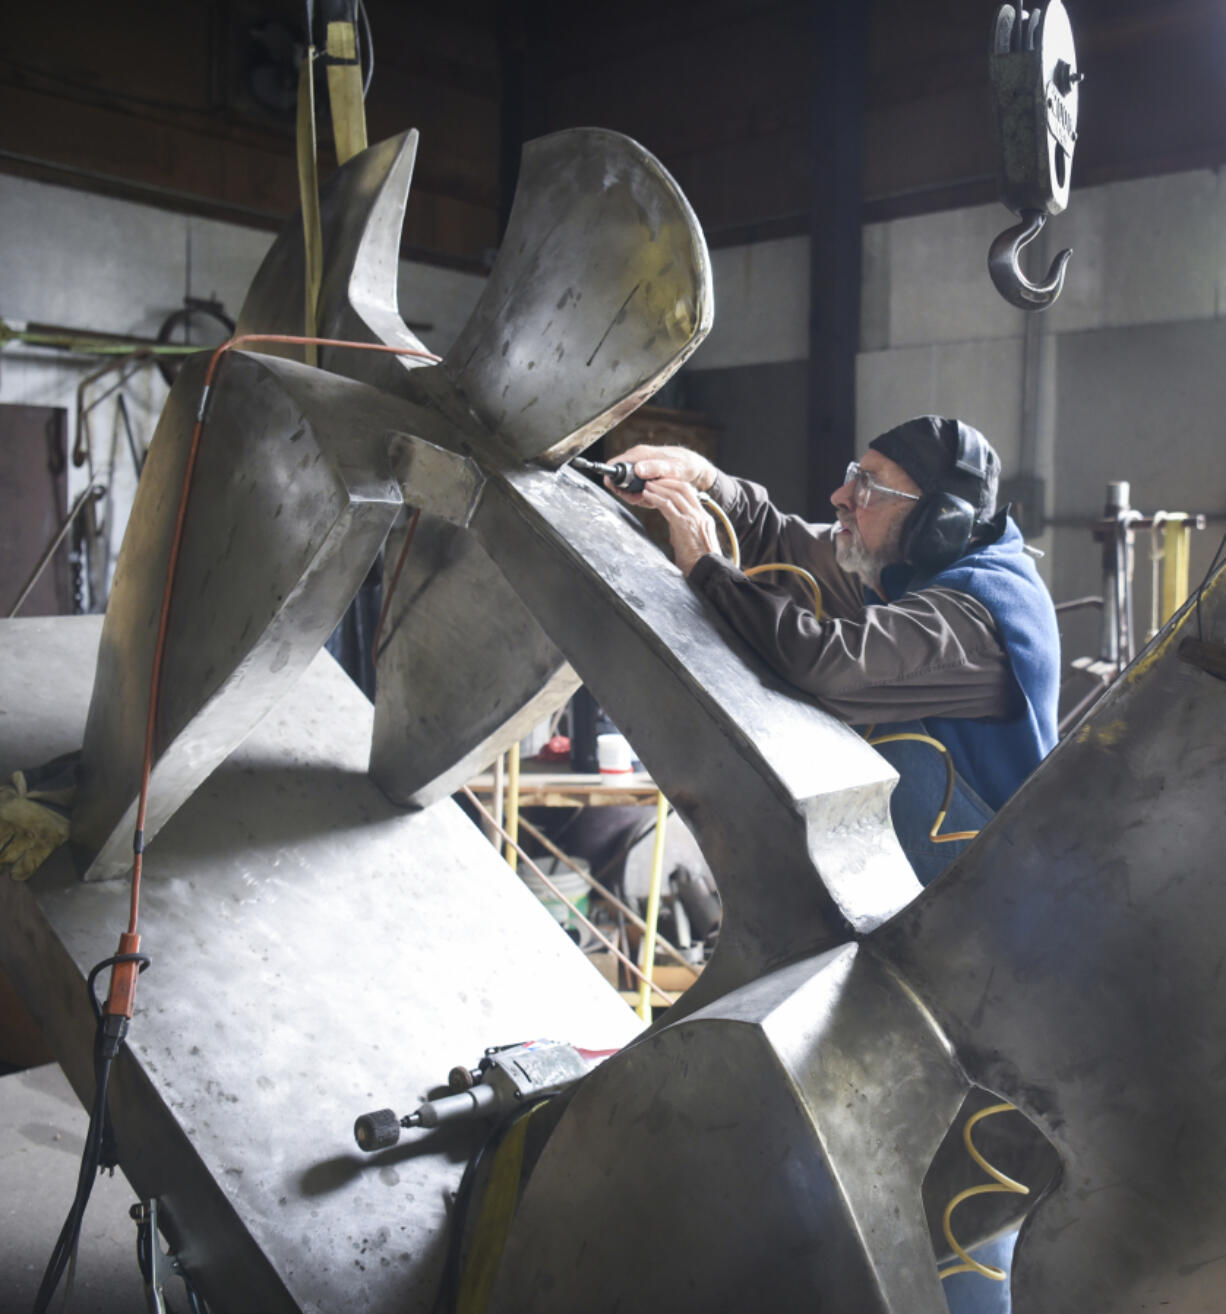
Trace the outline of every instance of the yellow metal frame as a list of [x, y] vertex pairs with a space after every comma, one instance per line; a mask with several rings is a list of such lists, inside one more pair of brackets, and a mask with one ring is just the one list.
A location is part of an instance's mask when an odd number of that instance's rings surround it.
[[1190, 517], [1185, 513], [1169, 513], [1162, 519], [1162, 563], [1159, 605], [1159, 625], [1165, 624], [1189, 596], [1191, 524]]
[[368, 147], [362, 88], [362, 72], [358, 61], [356, 32], [353, 22], [330, 22], [327, 26], [327, 55], [344, 63], [329, 63], [327, 70], [329, 97], [338, 163], [343, 164]]

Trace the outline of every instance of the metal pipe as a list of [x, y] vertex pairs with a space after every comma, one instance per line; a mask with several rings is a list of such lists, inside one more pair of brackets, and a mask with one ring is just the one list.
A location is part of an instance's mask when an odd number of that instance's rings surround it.
[[[541, 831], [525, 818], [520, 817], [520, 826], [556, 859], [564, 863], [627, 919], [642, 931], [647, 931], [647, 922], [609, 888], [589, 872], [580, 867]], [[679, 964], [684, 967], [697, 979], [701, 971], [679, 949], [657, 932], [657, 945]]]
[[499, 843], [499, 839], [505, 816], [505, 754], [499, 754], [493, 765], [492, 810], [492, 824], [494, 828], [490, 835], [491, 842], [497, 850]]
[[128, 447], [133, 461], [135, 473], [138, 479], [143, 471], [144, 457], [138, 452], [125, 398], [121, 391], [117, 400], [117, 408], [121, 418], [126, 435]]
[[91, 496], [96, 500], [105, 495], [105, 489], [100, 485], [92, 485], [79, 495], [48, 546], [44, 551], [7, 615], [8, 619], [15, 617], [58, 548], [80, 512]]
[[643, 946], [643, 962], [644, 978], [639, 992], [638, 1012], [643, 1021], [649, 1024], [652, 1019], [651, 993], [662, 885], [667, 815], [667, 800], [662, 792], [657, 792], [657, 812], [646, 921], [647, 925]]
[[63, 326], [28, 322], [19, 329], [0, 320], [0, 346], [9, 342], [18, 342], [25, 345], [74, 351], [92, 355], [127, 355], [140, 352], [161, 355], [188, 355], [205, 349], [198, 345], [160, 343], [155, 339], [151, 339], [101, 331], [81, 330]]
[[1164, 516], [1161, 531], [1163, 536], [1162, 557], [1162, 576], [1160, 586], [1159, 625], [1165, 624], [1189, 596], [1191, 518], [1176, 512]]
[[507, 754], [506, 822], [505, 826], [508, 842], [505, 852], [506, 860], [513, 870], [518, 871], [517, 853], [518, 843], [520, 776], [520, 745], [518, 741], [512, 745]]
[[1131, 510], [1129, 481], [1108, 482], [1103, 521], [1104, 527], [1109, 524], [1112, 530], [1103, 536], [1102, 567], [1104, 605], [1100, 646], [1100, 659], [1113, 663], [1118, 673], [1127, 662], [1125, 635], [1126, 604], [1125, 600], [1127, 565], [1125, 554], [1121, 553], [1121, 517]]

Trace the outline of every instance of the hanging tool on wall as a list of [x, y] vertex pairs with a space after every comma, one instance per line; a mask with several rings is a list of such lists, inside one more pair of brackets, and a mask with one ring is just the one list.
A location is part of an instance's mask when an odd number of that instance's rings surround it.
[[1078, 70], [1071, 26], [1061, 0], [1047, 0], [1028, 9], [1012, 4], [999, 5], [994, 21], [989, 62], [997, 128], [1002, 202], [1020, 216], [1021, 222], [1001, 233], [991, 245], [987, 263], [993, 283], [1009, 303], [1023, 310], [1040, 310], [1052, 305], [1061, 292], [1071, 249], [1059, 251], [1042, 283], [1033, 283], [1019, 266], [1020, 251], [1040, 234], [1049, 216], [1061, 213], [1068, 204], [1072, 157], [1076, 143], [1079, 85], [1084, 75]]

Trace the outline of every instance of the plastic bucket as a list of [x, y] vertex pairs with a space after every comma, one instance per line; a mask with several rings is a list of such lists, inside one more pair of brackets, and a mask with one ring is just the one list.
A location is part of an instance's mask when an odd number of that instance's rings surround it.
[[[553, 857], [537, 860], [537, 864], [553, 884], [586, 916], [588, 912], [590, 886], [568, 866]], [[527, 886], [562, 926], [577, 933], [584, 932], [583, 925], [568, 906], [557, 897], [533, 872], [526, 870], [521, 873], [521, 877]], [[589, 865], [582, 859], [575, 859], [575, 865], [587, 870]]]

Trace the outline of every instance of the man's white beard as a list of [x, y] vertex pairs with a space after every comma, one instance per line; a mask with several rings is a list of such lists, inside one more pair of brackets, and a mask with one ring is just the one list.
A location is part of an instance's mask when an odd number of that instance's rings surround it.
[[[892, 541], [889, 548], [877, 553], [871, 553], [865, 548], [858, 532], [854, 527], [844, 524], [841, 532], [835, 537], [837, 562], [844, 571], [855, 576], [864, 587], [876, 589], [883, 569], [898, 560], [898, 543]], [[900, 534], [893, 534], [891, 540], [900, 539]]]

